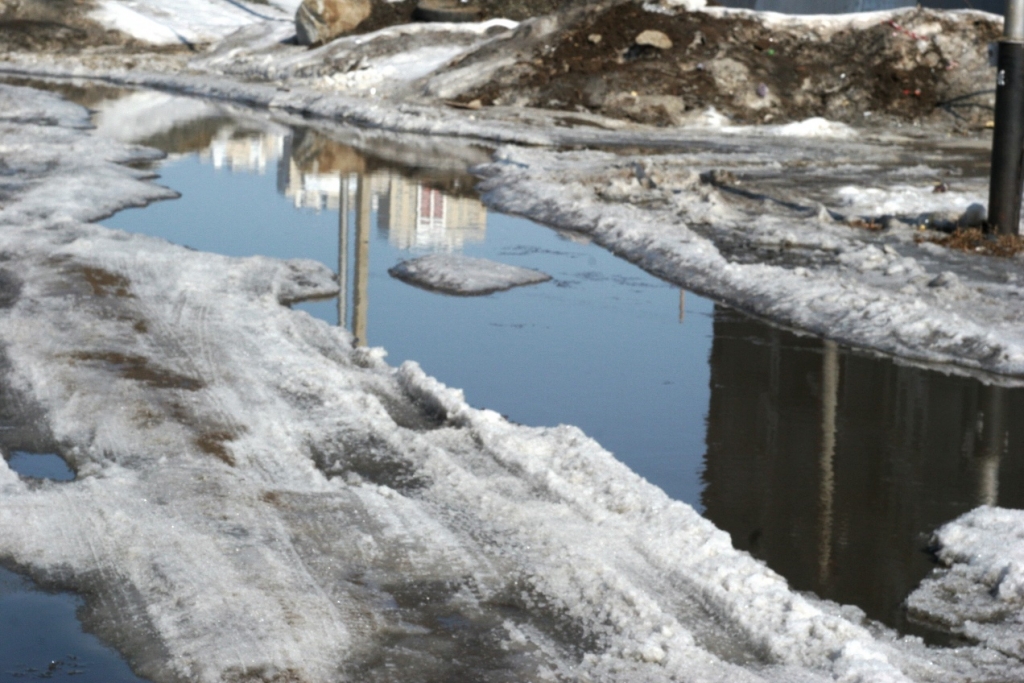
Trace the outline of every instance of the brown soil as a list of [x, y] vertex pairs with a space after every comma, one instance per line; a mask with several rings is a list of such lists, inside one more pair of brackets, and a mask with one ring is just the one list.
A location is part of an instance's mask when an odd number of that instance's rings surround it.
[[[479, 19], [484, 20], [498, 18], [506, 18], [518, 21], [563, 11], [569, 8], [586, 4], [589, 0], [477, 0], [472, 4], [479, 9]], [[375, 2], [370, 17], [360, 23], [354, 33], [362, 34], [378, 30], [385, 27], [415, 21], [416, 0], [401, 0], [397, 2]]]
[[[960, 19], [923, 9], [901, 15], [899, 24], [884, 22], [863, 30], [843, 30], [825, 39], [810, 34], [771, 30], [755, 19], [738, 17], [720, 19], [701, 12], [680, 12], [674, 16], [645, 11], [639, 4], [628, 3], [586, 11], [552, 38], [531, 48], [515, 66], [503, 69], [488, 83], [463, 94], [458, 101], [466, 103], [479, 99], [484, 105], [513, 103], [556, 109], [586, 111], [658, 125], [681, 123], [689, 112], [712, 106], [739, 122], [782, 122], [820, 116], [861, 124], [865, 112], [912, 121], [941, 116], [950, 117], [971, 126], [982, 126], [990, 116], [994, 71], [987, 66], [987, 44], [1000, 36], [1000, 26], [985, 18]], [[673, 44], [666, 50], [634, 44], [637, 36], [645, 30], [662, 31]], [[938, 23], [942, 29], [923, 40], [914, 30], [921, 25]]]
[[1012, 257], [1024, 251], [1024, 238], [1016, 235], [986, 235], [980, 229], [973, 228], [969, 229], [958, 229], [948, 236], [927, 240], [951, 249], [971, 253], [1003, 257]]

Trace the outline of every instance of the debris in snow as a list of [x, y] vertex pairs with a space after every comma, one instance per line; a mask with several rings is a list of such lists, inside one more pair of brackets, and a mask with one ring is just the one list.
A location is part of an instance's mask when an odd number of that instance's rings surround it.
[[387, 272], [394, 277], [421, 287], [456, 295], [482, 295], [550, 280], [551, 276], [539, 271], [503, 264], [485, 259], [468, 257], [460, 254], [450, 254], [436, 253], [399, 263]]
[[991, 235], [985, 234], [980, 228], [956, 228], [951, 234], [940, 237], [924, 238], [928, 241], [955, 250], [991, 256], [1012, 257], [1024, 251], [1024, 240], [1021, 236], [1009, 234]]

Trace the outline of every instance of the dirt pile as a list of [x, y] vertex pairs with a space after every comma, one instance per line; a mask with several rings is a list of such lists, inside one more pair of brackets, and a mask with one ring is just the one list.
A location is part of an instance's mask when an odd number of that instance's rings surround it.
[[[593, 0], [476, 0], [471, 4], [479, 10], [477, 17], [481, 20], [504, 18], [521, 21], [535, 17], [553, 14], [589, 4]], [[416, 10], [420, 0], [400, 0], [396, 2], [375, 3], [370, 17], [361, 23], [353, 33], [359, 34], [367, 33], [390, 26], [417, 21], [418, 17]]]
[[[991, 118], [995, 75], [988, 62], [988, 45], [999, 37], [1002, 28], [991, 15], [976, 13], [955, 14], [914, 8], [869, 25], [826, 30], [793, 20], [772, 26], [755, 14], [652, 11], [639, 4], [627, 3], [582, 11], [542, 42], [530, 41], [528, 37], [510, 39], [509, 49], [520, 49], [516, 64], [500, 68], [487, 82], [464, 91], [456, 100], [465, 104], [478, 99], [482, 105], [514, 104], [566, 110], [585, 111], [657, 125], [676, 125], [711, 106], [740, 123], [795, 121], [815, 116], [859, 124], [870, 118], [942, 122], [963, 127], [981, 127]], [[652, 42], [651, 31], [661, 34]]]

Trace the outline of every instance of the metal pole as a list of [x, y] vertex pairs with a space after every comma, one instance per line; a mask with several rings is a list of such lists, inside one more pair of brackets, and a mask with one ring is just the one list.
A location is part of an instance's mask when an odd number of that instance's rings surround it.
[[995, 120], [992, 155], [989, 206], [987, 231], [1003, 234], [1017, 234], [1019, 230], [1022, 186], [1022, 158], [1024, 154], [1024, 0], [1007, 0], [1004, 23], [1004, 34], [999, 44]]

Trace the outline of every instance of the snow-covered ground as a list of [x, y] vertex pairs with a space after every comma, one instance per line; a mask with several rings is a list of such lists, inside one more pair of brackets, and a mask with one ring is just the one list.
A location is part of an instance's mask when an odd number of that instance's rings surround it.
[[222, 39], [242, 28], [267, 21], [289, 24], [300, 2], [293, 0], [277, 0], [262, 3], [239, 0], [211, 0], [205, 3], [189, 0], [99, 0], [89, 17], [109, 28], [118, 30], [142, 41], [157, 45], [206, 43]]
[[[573, 427], [538, 429], [510, 424], [494, 412], [475, 410], [412, 364], [390, 369], [376, 350], [352, 349], [350, 336], [281, 304], [334, 291], [332, 276], [319, 264], [219, 257], [85, 223], [120, 207], [167, 195], [122, 163], [147, 154], [83, 131], [84, 111], [31, 91], [3, 87], [5, 161], [21, 180], [2, 209], [5, 386], [41, 438], [55, 445], [78, 472], [74, 483], [31, 485], [0, 464], [0, 555], [44, 581], [86, 592], [111, 619], [107, 637], [131, 655], [141, 673], [156, 680], [331, 680], [341, 672], [361, 680], [388, 680], [410, 670], [491, 680], [830, 680], [897, 681], [1021, 675], [1020, 663], [987, 650], [935, 651], [863, 623], [856, 609], [840, 609], [791, 592], [781, 578], [731, 545], [728, 537], [681, 502], [673, 502]], [[25, 124], [46, 112], [52, 125]], [[437, 632], [438, 624], [452, 623], [455, 635]]]
[[[1014, 513], [984, 510], [939, 532], [949, 570], [925, 585], [910, 603], [919, 614], [954, 626], [983, 644], [956, 649], [930, 648], [864, 621], [858, 611], [799, 595], [687, 506], [670, 500], [573, 427], [534, 430], [474, 408], [411, 364], [391, 369], [380, 350], [352, 349], [352, 338], [282, 304], [335, 292], [334, 275], [315, 263], [221, 258], [91, 224], [120, 208], [171, 196], [125, 163], [154, 156], [128, 143], [145, 138], [147, 118], [99, 113], [100, 125], [123, 131], [121, 143], [89, 132], [86, 111], [39, 92], [2, 86], [0, 90], [0, 149], [5, 167], [0, 214], [0, 309], [5, 393], [11, 396], [28, 440], [61, 452], [78, 472], [74, 483], [29, 484], [0, 462], [0, 558], [46, 581], [88, 594], [110, 638], [152, 680], [405, 680], [405, 674], [485, 680], [904, 681], [1021, 680], [1024, 670], [1014, 636], [1019, 609], [1013, 555], [993, 550], [992, 535], [1021, 525]], [[111, 54], [10, 56], [5, 69], [40, 75], [79, 75], [204, 95], [391, 130], [541, 146], [503, 148], [479, 170], [491, 205], [591, 236], [658, 275], [771, 319], [849, 343], [964, 372], [997, 372], [1009, 383], [1024, 373], [1021, 261], [956, 253], [917, 238], [937, 236], [919, 227], [985, 198], [979, 180], [949, 176], [956, 162], [984, 152], [979, 141], [859, 131], [822, 121], [755, 129], [731, 127], [710, 111], [692, 129], [654, 129], [588, 115], [494, 107], [478, 111], [387, 99], [423, 87], [441, 98], [453, 81], [487, 76], [450, 69], [434, 80], [428, 69], [502, 39], [513, 24], [437, 29], [395, 29], [310, 51], [286, 45], [288, 6], [130, 3], [107, 0], [93, 17], [153, 42], [214, 40], [241, 29], [191, 63], [179, 54], [127, 60]], [[661, 155], [550, 149], [560, 145], [668, 146], [676, 151]], [[159, 95], [142, 93], [132, 111], [164, 112]], [[936, 181], [949, 180], [950, 192], [934, 194]], [[410, 49], [428, 61], [409, 66]]]
[[[726, 146], [716, 150], [633, 158], [591, 151], [561, 153], [508, 147], [500, 151], [495, 162], [477, 170], [486, 176], [485, 199], [501, 210], [521, 214], [538, 221], [591, 235], [605, 246], [665, 278], [757, 314], [846, 343], [946, 367], [1001, 373], [1009, 377], [1024, 375], [1024, 271], [1020, 258], [996, 258], [952, 251], [928, 241], [939, 236], [920, 227], [948, 215], [956, 216], [983, 198], [984, 187], [977, 180], [963, 179], [958, 189], [937, 195], [933, 192], [939, 169], [918, 170], [918, 177], [894, 178], [890, 149], [879, 144], [804, 139], [796, 145], [765, 138], [751, 152], [738, 154]], [[786, 174], [797, 168], [808, 185], [782, 188], [765, 181], [769, 174]], [[874, 230], [858, 226], [872, 223], [885, 229]], [[940, 163], [940, 152], [932, 152], [930, 161]], [[837, 170], [837, 158], [849, 165]], [[863, 185], [847, 184], [851, 176]]]

